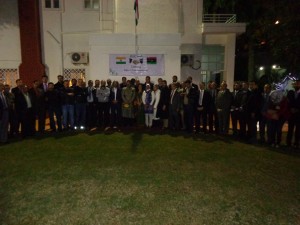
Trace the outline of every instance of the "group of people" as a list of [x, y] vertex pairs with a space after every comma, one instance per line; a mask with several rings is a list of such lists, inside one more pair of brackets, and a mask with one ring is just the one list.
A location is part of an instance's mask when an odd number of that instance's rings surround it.
[[[221, 83], [219, 88], [215, 82], [194, 84], [190, 76], [183, 82], [179, 82], [177, 76], [172, 76], [172, 81], [169, 86], [166, 81], [159, 77], [156, 84], [152, 83], [151, 79], [148, 75], [144, 82], [134, 79], [128, 79], [122, 76], [122, 82], [107, 80], [89, 80], [86, 85], [83, 79], [64, 80], [62, 75], [58, 75], [56, 83], [48, 82], [48, 76], [43, 76], [41, 80], [35, 80], [30, 89], [19, 78], [16, 82], [16, 87], [11, 89], [9, 85], [0, 84], [0, 143], [7, 143], [9, 137], [20, 136], [24, 137], [33, 136], [36, 132], [45, 133], [46, 116], [50, 117], [50, 132], [60, 132], [69, 130], [116, 129], [127, 127], [143, 126], [148, 129], [154, 127], [163, 130], [184, 130], [189, 133], [214, 133], [224, 135], [228, 135], [231, 120], [232, 136], [253, 143], [258, 141], [278, 148], [281, 143], [283, 124], [288, 121], [287, 145], [299, 148], [300, 130], [300, 81], [294, 82], [294, 90], [289, 90], [286, 96], [281, 92], [273, 90], [269, 84], [264, 85], [264, 90], [260, 91], [256, 82], [235, 82], [233, 92], [230, 92], [225, 81]], [[257, 138], [257, 124], [259, 124], [259, 138]], [[38, 124], [36, 131], [36, 120]]]

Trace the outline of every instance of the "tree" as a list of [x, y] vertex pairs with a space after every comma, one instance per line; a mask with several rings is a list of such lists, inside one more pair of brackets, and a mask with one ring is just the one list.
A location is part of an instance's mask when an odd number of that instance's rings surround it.
[[[239, 22], [246, 22], [247, 24], [246, 32], [238, 38], [239, 41], [238, 46], [240, 53], [247, 54], [248, 60], [248, 80], [254, 79], [255, 67], [261, 57], [270, 64], [275, 62], [286, 68], [290, 73], [300, 73], [300, 43], [299, 39], [300, 35], [300, 1], [296, 0], [287, 0], [283, 1], [279, 0], [236, 0], [226, 1], [226, 5], [224, 0], [204, 0], [204, 6], [207, 13], [235, 13]], [[272, 65], [268, 65], [270, 69]]]

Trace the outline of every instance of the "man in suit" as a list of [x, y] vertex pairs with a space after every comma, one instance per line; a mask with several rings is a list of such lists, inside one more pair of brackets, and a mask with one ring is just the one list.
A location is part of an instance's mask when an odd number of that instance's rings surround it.
[[179, 130], [180, 122], [179, 112], [180, 110], [180, 102], [181, 102], [180, 98], [181, 98], [179, 93], [177, 90], [178, 86], [179, 88], [179, 83], [172, 83], [171, 86], [170, 98], [169, 107], [169, 128], [172, 130]]
[[121, 124], [121, 116], [122, 98], [122, 91], [119, 87], [119, 83], [117, 81], [113, 81], [112, 86], [110, 93], [110, 102], [111, 120], [111, 127], [114, 127], [112, 128], [117, 129]]
[[200, 90], [199, 89], [198, 85], [194, 83], [193, 84], [192, 76], [190, 76], [186, 79], [188, 80], [192, 81], [191, 82], [192, 87], [195, 88], [196, 91]]
[[96, 89], [93, 85], [93, 81], [89, 79], [88, 83], [88, 87], [86, 87], [87, 99], [87, 113], [86, 111], [87, 117], [86, 116], [87, 121], [87, 128], [90, 130], [96, 127], [97, 119], [97, 104]]
[[9, 113], [8, 102], [4, 94], [4, 84], [0, 83], [0, 144], [6, 144], [8, 141], [8, 129], [9, 117]]
[[294, 147], [299, 150], [300, 130], [300, 80], [298, 80], [293, 83], [294, 90], [289, 91], [289, 106], [291, 115], [288, 121], [288, 132], [286, 142], [288, 146], [291, 146], [293, 137], [294, 135]]
[[45, 94], [48, 88], [48, 82], [46, 87], [45, 85], [45, 90], [43, 84], [39, 81], [34, 79], [32, 88], [29, 89], [29, 92], [32, 98], [33, 102], [33, 109], [35, 114], [35, 118], [39, 119], [38, 120], [38, 131], [41, 133], [43, 133], [45, 129], [46, 113], [46, 107]]
[[209, 82], [208, 87], [208, 92], [210, 93], [211, 99], [208, 110], [208, 116], [209, 132], [211, 133], [216, 132], [214, 133], [218, 133], [219, 129], [218, 115], [217, 113], [216, 104], [216, 100], [218, 92], [217, 86], [215, 82]]
[[219, 124], [220, 134], [222, 134], [227, 135], [229, 130], [230, 109], [231, 108], [232, 100], [232, 95], [228, 89], [227, 90], [227, 86], [226, 82], [223, 81], [220, 87], [220, 91], [218, 93], [216, 101], [217, 113], [218, 111]]
[[204, 82], [200, 82], [199, 85], [199, 89], [197, 99], [198, 97], [197, 105], [195, 113], [195, 119], [196, 133], [199, 133], [200, 131], [200, 121], [202, 121], [202, 129], [204, 133], [207, 133], [207, 114], [209, 106], [211, 100], [211, 96], [209, 92], [206, 90], [205, 89], [205, 84]]
[[232, 126], [233, 136], [235, 136], [235, 138], [238, 134], [238, 130], [237, 126], [239, 118], [239, 112], [241, 101], [241, 87], [240, 83], [236, 82], [234, 84], [233, 90], [234, 89], [232, 93], [233, 101], [231, 107], [231, 118]]
[[248, 141], [251, 143], [256, 143], [257, 141], [257, 123], [260, 119], [261, 114], [262, 102], [263, 102], [262, 98], [262, 94], [259, 92], [257, 84], [255, 81], [250, 81], [252, 82], [249, 82], [250, 93], [249, 98], [247, 104], [247, 115], [248, 135]]
[[35, 128], [35, 120], [34, 103], [32, 95], [28, 92], [28, 88], [26, 85], [22, 85], [21, 88], [21, 94], [17, 95], [16, 100], [16, 110], [18, 114], [21, 118], [21, 133], [23, 138], [34, 135], [36, 131]]
[[[21, 123], [21, 115], [20, 115], [16, 112], [15, 112], [13, 120], [15, 121], [14, 125], [13, 125], [11, 133], [14, 135], [18, 135], [19, 133], [19, 131]], [[23, 84], [23, 83], [22, 79], [17, 79], [16, 82], [16, 87], [12, 88], [11, 91], [13, 94], [15, 98], [16, 99], [22, 92], [21, 93], [21, 88]]]
[[191, 133], [193, 132], [194, 120], [194, 115], [196, 104], [197, 95], [197, 91], [196, 88], [193, 87], [192, 84], [191, 80], [186, 80], [185, 83], [185, 90], [181, 94], [183, 97], [183, 102], [184, 118], [186, 127], [186, 131], [189, 133]]
[[[48, 88], [45, 94], [45, 100], [47, 105], [48, 115], [49, 113], [50, 127], [52, 132], [56, 132], [56, 130], [61, 131], [62, 131], [62, 120], [61, 103], [60, 94], [59, 90], [54, 87], [55, 85], [51, 82], [48, 83]], [[55, 122], [54, 116], [55, 114], [56, 120]], [[56, 126], [57, 123], [57, 128]]]
[[106, 88], [106, 82], [105, 80], [101, 80], [101, 84], [100, 88], [96, 89], [96, 95], [98, 102], [98, 124], [99, 128], [102, 126], [104, 126], [105, 130], [108, 130], [110, 128], [109, 126], [110, 122], [109, 121], [110, 117], [109, 119], [110, 99], [110, 90], [107, 86]]
[[73, 128], [77, 129], [84, 130], [86, 125], [86, 114], [87, 96], [86, 89], [84, 85], [83, 79], [78, 79], [77, 84], [78, 85], [74, 87], [75, 107], [75, 127]]

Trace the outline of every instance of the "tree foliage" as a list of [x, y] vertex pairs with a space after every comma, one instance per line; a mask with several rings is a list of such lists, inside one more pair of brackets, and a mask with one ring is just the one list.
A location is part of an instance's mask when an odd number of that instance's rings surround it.
[[[255, 57], [263, 52], [269, 58], [263, 57], [269, 62], [276, 63], [283, 67], [287, 68], [287, 71], [298, 74], [300, 73], [300, 43], [299, 39], [300, 35], [300, 0], [263, 0], [265, 1], [257, 0], [204, 0], [205, 13], [233, 13], [237, 14], [238, 22], [243, 22], [247, 23], [246, 33], [242, 35], [239, 39], [242, 43], [244, 52], [248, 53], [249, 61], [248, 77], [252, 75], [257, 58], [251, 59], [251, 57]], [[280, 23], [275, 24], [276, 20]]]

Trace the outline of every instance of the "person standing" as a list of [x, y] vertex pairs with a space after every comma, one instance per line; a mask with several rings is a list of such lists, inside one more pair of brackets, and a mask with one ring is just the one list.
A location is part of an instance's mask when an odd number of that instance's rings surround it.
[[104, 126], [105, 130], [109, 129], [109, 124], [110, 124], [109, 120], [109, 116], [110, 102], [109, 103], [110, 97], [110, 90], [107, 86], [106, 88], [106, 82], [105, 80], [101, 80], [101, 86], [96, 91], [96, 96], [98, 100], [98, 121], [99, 127]]
[[153, 114], [154, 110], [153, 106], [155, 99], [155, 95], [151, 88], [150, 84], [147, 83], [146, 86], [146, 88], [143, 93], [142, 98], [144, 106], [145, 119], [145, 123], [146, 127], [151, 128], [152, 126], [153, 118]]
[[87, 97], [87, 110], [86, 115], [87, 126], [88, 130], [89, 130], [93, 129], [96, 125], [97, 121], [97, 104], [96, 89], [93, 85], [93, 81], [89, 79], [88, 83], [88, 87], [86, 87]]
[[122, 90], [122, 114], [124, 125], [125, 126], [132, 126], [133, 124], [134, 115], [133, 104], [135, 98], [135, 94], [136, 92], [135, 88], [131, 86], [130, 80], [127, 80], [126, 83], [126, 88], [125, 86]]
[[213, 132], [217, 133], [219, 132], [219, 128], [218, 115], [216, 105], [216, 100], [218, 92], [218, 90], [215, 82], [209, 82], [208, 86], [208, 90], [211, 96], [211, 99], [208, 110], [208, 117], [209, 133], [213, 133]]
[[271, 91], [271, 87], [269, 84], [265, 84], [264, 87], [264, 91], [262, 94], [262, 101], [261, 116], [259, 122], [259, 131], [260, 137], [259, 142], [263, 144], [264, 143], [266, 142], [265, 133], [266, 133], [267, 121], [266, 115], [267, 113], [269, 101], [269, 96]]
[[[51, 132], [56, 132], [57, 130], [61, 132], [62, 130], [62, 122], [61, 103], [60, 94], [58, 90], [54, 88], [54, 84], [51, 82], [48, 83], [48, 88], [45, 94], [45, 99], [47, 106], [48, 116], [49, 114], [50, 126]], [[56, 122], [54, 117], [54, 116], [56, 117]], [[57, 128], [56, 126], [57, 124]]]
[[288, 95], [289, 107], [289, 108], [291, 115], [288, 121], [288, 132], [286, 142], [287, 146], [292, 146], [293, 136], [294, 138], [294, 142], [293, 146], [297, 149], [299, 149], [300, 134], [300, 80], [298, 80], [293, 83], [294, 90], [289, 91]]
[[7, 99], [5, 95], [4, 94], [4, 86], [1, 82], [0, 85], [0, 142], [1, 144], [5, 144], [8, 143], [8, 133], [9, 115], [9, 107]]
[[169, 128], [172, 130], [179, 130], [180, 124], [180, 110], [181, 98], [180, 94], [177, 89], [179, 88], [179, 83], [172, 83], [171, 85], [171, 89], [169, 107]]
[[36, 102], [37, 104], [35, 108], [37, 109], [38, 125], [38, 130], [41, 134], [42, 133], [45, 131], [46, 113], [46, 107], [45, 98], [44, 96], [48, 88], [48, 77], [47, 75], [43, 75], [42, 77], [42, 81], [38, 83], [40, 83], [38, 87], [39, 88], [42, 90], [42, 93], [38, 98]]
[[28, 91], [28, 87], [25, 85], [21, 85], [21, 94], [17, 95], [16, 100], [16, 109], [17, 113], [21, 116], [21, 133], [23, 138], [25, 138], [29, 136], [34, 136], [36, 131], [35, 128], [35, 118], [34, 105], [33, 98], [29, 92]]
[[[38, 80], [35, 80], [34, 79], [32, 88], [29, 89], [29, 92], [32, 97], [33, 101], [33, 108], [35, 115], [35, 119], [39, 120], [38, 121], [38, 131], [41, 133], [43, 133], [45, 129], [46, 111], [45, 94], [47, 90], [45, 91]], [[48, 85], [47, 83], [47, 87], [48, 89]]]
[[169, 113], [169, 109], [170, 95], [170, 91], [167, 85], [167, 81], [163, 79], [162, 84], [160, 98], [161, 112], [160, 112], [159, 116], [163, 123], [162, 130], [166, 129], [170, 126], [168, 124]]
[[64, 87], [60, 93], [61, 93], [62, 112], [63, 114], [63, 130], [67, 130], [69, 129], [73, 130], [74, 128], [74, 106], [75, 102], [74, 95], [74, 89], [70, 87], [69, 86], [69, 80], [64, 80]]
[[78, 79], [77, 84], [78, 85], [74, 88], [75, 106], [75, 117], [76, 115], [75, 124], [75, 129], [77, 129], [84, 130], [86, 125], [86, 114], [87, 96], [86, 89], [84, 86], [84, 84], [83, 79]]
[[199, 91], [197, 105], [195, 112], [195, 121], [196, 133], [199, 133], [200, 131], [200, 123], [202, 120], [202, 131], [205, 133], [207, 133], [207, 122], [208, 110], [211, 99], [211, 97], [210, 93], [206, 90], [205, 89], [205, 84], [204, 82], [200, 82], [199, 85]]
[[219, 130], [220, 134], [227, 135], [229, 130], [230, 110], [232, 102], [232, 95], [228, 89], [227, 90], [227, 86], [226, 82], [222, 82], [221, 87], [220, 85], [220, 90], [218, 93], [216, 101], [216, 105], [218, 114], [219, 124]]
[[117, 81], [113, 81], [110, 93], [110, 105], [111, 117], [110, 122], [111, 120], [111, 127], [114, 129], [116, 129], [120, 126], [121, 122], [121, 110], [122, 98], [121, 89], [119, 88], [119, 84]]
[[[12, 131], [11, 131], [13, 135], [18, 135], [19, 133], [21, 122], [21, 116], [23, 115], [19, 115], [17, 111], [15, 111], [14, 117], [13, 121], [14, 119], [15, 122], [12, 128]], [[11, 91], [13, 94], [16, 100], [18, 97], [22, 92], [21, 90], [23, 83], [22, 79], [17, 79], [16, 82], [16, 87], [12, 88]]]
[[252, 143], [256, 143], [257, 141], [257, 123], [260, 119], [261, 114], [262, 102], [262, 96], [258, 89], [257, 83], [255, 81], [251, 81], [249, 84], [250, 92], [249, 98], [247, 104], [247, 114], [248, 134], [248, 142]]
[[15, 135], [14, 130], [15, 125], [16, 127], [16, 123], [15, 119], [16, 117], [15, 104], [15, 98], [14, 94], [10, 92], [10, 85], [6, 84], [5, 86], [4, 84], [4, 92], [3, 92], [6, 98], [8, 104], [9, 118], [9, 136], [12, 137]]
[[188, 133], [192, 133], [193, 132], [194, 122], [194, 114], [196, 106], [197, 92], [196, 88], [193, 87], [191, 81], [189, 79], [185, 81], [185, 86], [184, 90], [181, 94], [183, 98], [183, 104], [184, 118], [186, 129], [186, 130]]

